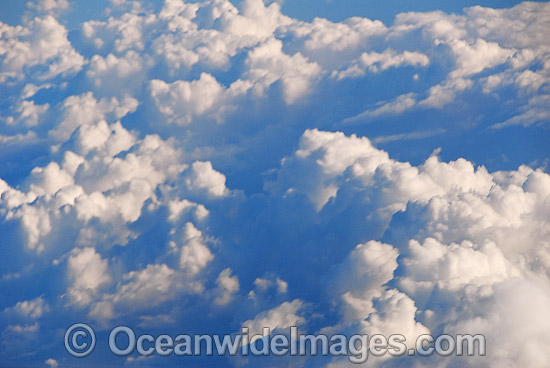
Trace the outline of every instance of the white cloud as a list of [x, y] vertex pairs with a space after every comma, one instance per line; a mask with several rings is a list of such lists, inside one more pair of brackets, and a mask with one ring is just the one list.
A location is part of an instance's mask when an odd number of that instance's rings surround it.
[[386, 336], [390, 336], [394, 334], [400, 334], [407, 338], [405, 342], [408, 348], [414, 348], [417, 337], [424, 334], [430, 334], [430, 330], [421, 323], [416, 320], [417, 307], [415, 305], [413, 300], [405, 294], [395, 289], [392, 289], [385, 292], [377, 301], [377, 307], [376, 312], [370, 314], [366, 320], [361, 322], [361, 329], [362, 333], [372, 336], [376, 334], [380, 334]]
[[321, 67], [316, 62], [309, 62], [308, 59], [299, 53], [289, 56], [282, 51], [282, 42], [276, 39], [270, 39], [249, 52], [246, 62], [249, 69], [245, 77], [254, 84], [254, 91], [258, 96], [263, 96], [267, 88], [277, 81], [281, 79], [283, 89], [284, 99], [287, 104], [292, 104], [296, 102], [301, 98], [309, 93], [315, 79], [319, 77], [322, 71]]
[[[165, 326], [250, 327], [250, 334], [262, 334], [262, 327], [281, 328], [304, 324], [324, 332], [403, 333], [411, 343], [420, 333], [483, 333], [495, 344], [486, 360], [436, 359], [437, 366], [547, 367], [549, 290], [550, 266], [550, 175], [522, 165], [517, 170], [492, 172], [472, 161], [508, 168], [534, 159], [544, 165], [545, 151], [538, 146], [510, 158], [513, 163], [484, 160], [500, 142], [485, 147], [477, 142], [507, 134], [484, 127], [523, 129], [530, 138], [548, 121], [549, 50], [546, 44], [548, 3], [522, 3], [510, 9], [468, 8], [461, 14], [411, 12], [398, 15], [392, 26], [357, 16], [338, 23], [316, 17], [311, 23], [282, 15], [279, 1], [246, 0], [237, 8], [228, 0], [193, 2], [166, 0], [162, 6], [115, 0], [93, 20], [74, 26], [78, 18], [63, 19], [66, 0], [34, 1], [25, 14], [40, 14], [16, 27], [0, 23], [0, 83], [7, 97], [0, 118], [0, 137], [4, 180], [0, 180], [0, 229], [4, 242], [6, 291], [22, 289], [3, 311], [5, 336], [20, 334], [0, 355], [2, 361], [21, 354], [23, 343], [37, 336], [47, 339], [64, 310], [53, 307], [58, 299], [78, 318], [91, 317], [103, 326], [114, 319], [149, 328], [157, 321]], [[434, 140], [413, 141], [444, 132], [455, 134], [440, 141], [449, 163], [439, 160], [437, 150], [423, 161], [422, 154], [433, 150]], [[39, 352], [20, 364], [59, 364], [43, 355]], [[47, 276], [52, 287], [39, 284], [28, 290], [28, 280]], [[343, 123], [371, 121], [372, 125], [344, 125], [346, 133], [332, 131]], [[391, 155], [372, 144], [406, 141], [390, 145]]]
[[94, 97], [92, 92], [88, 92], [81, 95], [74, 95], [67, 98], [63, 103], [62, 109], [63, 115], [63, 120], [58, 124], [56, 128], [51, 130], [51, 134], [57, 139], [62, 141], [68, 139], [74, 130], [79, 126], [88, 125], [102, 121], [109, 117], [110, 119], [117, 120], [135, 111], [138, 105], [138, 101], [132, 97], [126, 96], [120, 101], [115, 97], [109, 99], [103, 98], [98, 101]]
[[10, 325], [8, 326], [8, 330], [20, 334], [33, 334], [37, 332], [39, 330], [40, 326], [38, 322], [33, 323], [35, 324], [29, 325], [19, 325], [21, 324], [15, 325]]
[[16, 303], [16, 304], [12, 309], [22, 316], [26, 318], [36, 319], [42, 317], [44, 313], [49, 312], [49, 306], [41, 295], [40, 297], [30, 300], [21, 301]]
[[397, 266], [397, 261], [398, 251], [390, 245], [374, 241], [363, 244], [359, 244], [346, 258], [337, 268], [334, 276], [330, 281], [330, 286], [331, 292], [336, 297], [340, 297], [344, 303], [342, 304], [344, 319], [348, 321], [362, 319], [366, 318], [374, 309], [372, 303], [373, 299], [381, 296], [384, 290], [383, 284], [393, 279], [393, 273]]
[[[284, 329], [293, 326], [298, 326], [305, 322], [305, 320], [299, 313], [304, 307], [303, 301], [296, 299], [290, 302], [285, 302], [271, 310], [265, 311], [255, 316], [254, 319], [243, 322], [241, 328], [245, 327], [248, 328], [248, 335], [251, 337], [250, 342], [252, 342], [263, 336], [263, 328], [269, 328], [272, 333], [276, 329]], [[256, 338], [252, 338], [255, 334]]]
[[197, 275], [206, 265], [209, 262], [213, 259], [213, 255], [205, 244], [201, 231], [194, 227], [193, 223], [186, 223], [183, 240], [184, 244], [181, 248], [180, 262], [180, 266], [188, 275], [193, 276]]
[[23, 100], [19, 102], [19, 103], [15, 111], [18, 115], [16, 118], [10, 117], [6, 119], [8, 124], [17, 124], [22, 123], [29, 127], [37, 126], [39, 122], [44, 114], [48, 112], [49, 108], [49, 104], [47, 103], [40, 105], [35, 104], [34, 101]]
[[125, 93], [131, 93], [141, 86], [144, 76], [145, 71], [149, 63], [148, 61], [143, 59], [137, 52], [130, 50], [120, 57], [118, 57], [111, 53], [105, 57], [95, 54], [90, 61], [90, 66], [87, 72], [87, 75], [97, 89], [108, 95], [119, 94], [123, 91]]
[[0, 82], [16, 82], [26, 76], [26, 71], [36, 66], [45, 65], [48, 69], [39, 68], [35, 75], [40, 79], [46, 79], [53, 78], [59, 75], [69, 75], [80, 71], [85, 62], [84, 58], [74, 50], [67, 37], [67, 30], [53, 16], [49, 15], [42, 18], [35, 18], [25, 26], [13, 27], [0, 22], [0, 53], [2, 57], [0, 77]]
[[456, 292], [466, 287], [471, 288], [480, 288], [487, 285], [491, 285], [507, 279], [520, 276], [520, 272], [506, 259], [499, 248], [493, 242], [487, 242], [480, 246], [476, 245], [469, 241], [464, 241], [460, 244], [445, 245], [432, 238], [427, 238], [422, 245], [416, 240], [409, 241], [409, 255], [402, 261], [406, 276], [400, 278], [400, 286], [410, 295], [414, 295], [416, 300], [427, 298], [436, 289]]
[[97, 295], [100, 288], [106, 284], [110, 283], [112, 279], [108, 269], [108, 262], [104, 259], [92, 248], [83, 248], [79, 249], [75, 249], [71, 252], [67, 262], [69, 277], [72, 283], [68, 290], [68, 294], [72, 303], [82, 307], [90, 304]]
[[406, 65], [426, 67], [429, 63], [429, 57], [422, 53], [406, 51], [399, 53], [391, 49], [387, 49], [381, 53], [376, 52], [364, 53], [346, 69], [338, 72], [334, 71], [331, 77], [335, 77], [339, 80], [346, 78], [360, 77], [365, 75], [367, 70], [374, 73], [380, 72], [390, 68], [400, 67]]
[[226, 178], [223, 174], [213, 169], [211, 162], [205, 162], [195, 161], [191, 167], [191, 173], [189, 177], [186, 181], [187, 186], [191, 189], [206, 190], [209, 196], [216, 197], [220, 197], [225, 195], [229, 192], [225, 185]]
[[168, 84], [160, 80], [151, 80], [150, 85], [151, 95], [160, 111], [165, 117], [169, 123], [174, 123], [182, 125], [186, 125], [191, 123], [195, 117], [200, 116], [212, 110], [219, 110], [222, 106], [221, 101], [223, 93], [225, 89], [218, 83], [214, 77], [206, 73], [202, 73], [199, 79], [191, 82], [181, 81], [177, 81], [171, 84]]
[[27, 6], [42, 12], [49, 12], [66, 9], [70, 6], [67, 0], [36, 0], [34, 1], [27, 2]]
[[228, 33], [239, 36], [249, 36], [262, 39], [266, 39], [272, 35], [276, 28], [290, 21], [288, 17], [282, 15], [280, 11], [280, 5], [276, 2], [271, 3], [267, 8], [262, 0], [245, 0], [242, 4], [242, 9], [240, 14], [235, 14], [233, 9], [222, 14], [220, 18], [223, 29]]
[[53, 195], [62, 188], [74, 184], [74, 180], [72, 176], [59, 167], [58, 163], [52, 162], [43, 168], [39, 167], [34, 168], [31, 173], [31, 178], [30, 191], [31, 191], [38, 196], [47, 195]]
[[214, 303], [218, 305], [225, 305], [229, 303], [232, 299], [234, 294], [239, 291], [239, 287], [240, 289], [238, 278], [235, 276], [231, 276], [231, 269], [227, 268], [221, 272], [216, 280], [217, 288], [217, 295], [215, 299], [214, 298]]
[[323, 18], [315, 18], [311, 23], [301, 22], [294, 22], [286, 28], [288, 32], [303, 40], [305, 51], [309, 55], [320, 55], [319, 52], [327, 50], [340, 53], [350, 49], [352, 50], [359, 48], [361, 44], [367, 42], [370, 37], [386, 34], [388, 28], [380, 21], [357, 17], [353, 17], [341, 22], [335, 23]]
[[51, 368], [56, 368], [58, 367], [58, 363], [55, 359], [51, 358], [47, 359], [45, 362], [46, 366], [47, 365]]
[[477, 39], [474, 44], [469, 44], [465, 41], [461, 40], [452, 40], [449, 45], [456, 56], [456, 69], [450, 75], [451, 78], [458, 78], [478, 73], [485, 69], [494, 67], [503, 63], [511, 57], [514, 51], [509, 49], [504, 49], [494, 42], [488, 42], [482, 39]]

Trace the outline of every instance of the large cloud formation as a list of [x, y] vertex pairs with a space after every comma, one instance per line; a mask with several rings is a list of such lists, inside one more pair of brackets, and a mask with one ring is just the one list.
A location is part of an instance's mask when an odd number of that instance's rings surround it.
[[[150, 333], [235, 333], [246, 327], [259, 334], [264, 326], [281, 332], [296, 324], [309, 333], [404, 334], [410, 349], [419, 334], [485, 334], [489, 348], [486, 357], [371, 358], [371, 366], [466, 367], [546, 367], [550, 366], [550, 176], [546, 174], [550, 92], [549, 3], [523, 2], [510, 9], [466, 8], [462, 14], [447, 14], [441, 11], [400, 13], [392, 24], [355, 16], [339, 23], [320, 18], [307, 22], [284, 15], [280, 3], [246, 0], [236, 6], [228, 0], [146, 2], [114, 0], [100, 13], [69, 31], [67, 20], [78, 11], [78, 2], [45, 0], [30, 2], [17, 26], [0, 22], [0, 91], [5, 97], [0, 110], [0, 232], [2, 305], [0, 311], [0, 359], [11, 366], [72, 366], [76, 362], [62, 349], [63, 328], [78, 321], [94, 325], [101, 339], [115, 325], [126, 324]], [[198, 366], [348, 366], [346, 357], [247, 358], [205, 357], [189, 361]], [[170, 358], [117, 358], [100, 348], [85, 361], [112, 366], [149, 366], [178, 364]]]

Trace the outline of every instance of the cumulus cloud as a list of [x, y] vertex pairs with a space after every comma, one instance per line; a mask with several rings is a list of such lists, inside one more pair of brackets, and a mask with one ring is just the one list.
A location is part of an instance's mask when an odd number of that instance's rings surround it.
[[307, 93], [316, 77], [320, 76], [321, 68], [317, 63], [308, 61], [304, 56], [298, 53], [292, 56], [285, 54], [282, 50], [282, 41], [271, 39], [250, 52], [246, 62], [250, 68], [246, 76], [254, 83], [255, 94], [263, 95], [265, 89], [278, 80], [282, 80], [284, 99], [288, 104], [292, 104]]
[[2, 69], [0, 73], [0, 83], [14, 83], [26, 77], [27, 70], [31, 71], [36, 78], [44, 80], [61, 75], [69, 75], [80, 71], [85, 62], [84, 58], [73, 48], [67, 37], [67, 30], [52, 15], [48, 15], [43, 18], [34, 19], [24, 26], [12, 27], [4, 23], [0, 23], [0, 54], [2, 58]]
[[222, 108], [221, 100], [224, 89], [210, 74], [202, 73], [200, 79], [191, 82], [181, 81], [177, 81], [172, 84], [168, 84], [160, 80], [152, 80], [150, 86], [151, 94], [161, 113], [167, 118], [168, 122], [185, 125], [191, 123], [194, 117], [202, 115], [210, 110]]
[[278, 306], [270, 310], [259, 313], [254, 319], [243, 322], [241, 328], [245, 327], [248, 328], [248, 335], [254, 338], [249, 339], [252, 342], [264, 336], [263, 328], [269, 328], [271, 332], [277, 329], [283, 329], [300, 325], [306, 321], [298, 312], [304, 307], [303, 301], [296, 299], [290, 302], [285, 302]]
[[74, 249], [68, 259], [68, 267], [69, 277], [72, 283], [68, 291], [71, 302], [80, 306], [85, 306], [90, 303], [97, 294], [99, 288], [111, 281], [111, 277], [108, 271], [108, 265], [107, 260], [102, 259], [100, 255], [92, 248]]
[[28, 300], [17, 302], [17, 304], [10, 309], [26, 318], [35, 319], [42, 317], [44, 313], [49, 311], [48, 305], [42, 296], [39, 297], [32, 300]]
[[110, 99], [105, 98], [98, 100], [94, 97], [92, 91], [81, 95], [75, 95], [68, 97], [63, 103], [62, 108], [62, 120], [57, 127], [50, 132], [51, 135], [60, 140], [66, 140], [77, 127], [92, 124], [104, 120], [108, 117], [112, 119], [119, 119], [132, 112], [138, 107], [138, 101], [128, 96], [121, 101], [114, 97]]
[[[405, 334], [410, 349], [420, 333], [484, 333], [491, 345], [488, 358], [383, 358], [373, 363], [378, 366], [402, 365], [548, 367], [548, 357], [550, 252], [550, 180], [546, 147], [550, 69], [546, 39], [548, 3], [521, 3], [507, 10], [474, 6], [454, 15], [441, 11], [400, 13], [392, 24], [355, 16], [339, 22], [321, 18], [305, 21], [284, 15], [279, 1], [246, 0], [237, 5], [227, 0], [192, 2], [169, 0], [156, 4], [115, 0], [105, 9], [86, 8], [78, 18], [65, 18], [73, 4], [63, 0], [32, 1], [19, 25], [0, 24], [0, 89], [7, 98], [0, 105], [0, 247], [5, 260], [0, 268], [4, 302], [0, 310], [1, 359], [7, 363], [56, 366], [66, 361], [63, 347], [26, 353], [37, 338], [56, 340], [60, 321], [92, 319], [102, 334], [113, 320], [150, 330], [151, 334], [174, 333], [233, 333], [243, 328], [260, 338], [264, 327], [281, 330], [297, 325], [315, 333]], [[288, 366], [342, 364], [340, 359], [306, 357]], [[229, 362], [257, 367], [255, 360]], [[229, 364], [220, 357], [212, 357], [219, 366]]]
[[372, 305], [372, 300], [381, 296], [384, 289], [383, 285], [392, 279], [394, 270], [397, 268], [397, 260], [398, 252], [390, 245], [374, 241], [371, 241], [365, 244], [360, 244], [348, 255], [343, 263], [338, 266], [335, 277], [331, 279], [331, 288], [336, 297], [341, 297], [344, 310], [345, 319], [350, 320], [358, 320], [366, 318], [374, 309]]
[[204, 244], [204, 240], [202, 237], [202, 232], [194, 227], [192, 223], [187, 223], [184, 232], [183, 240], [184, 244], [181, 249], [180, 262], [180, 267], [189, 275], [193, 276], [200, 272], [206, 265], [209, 262], [214, 258], [208, 247]]
[[239, 291], [239, 282], [237, 277], [231, 275], [231, 269], [227, 268], [221, 272], [216, 280], [217, 288], [217, 296], [213, 302], [217, 304], [222, 306], [230, 302], [233, 296], [233, 294]]
[[195, 161], [191, 167], [191, 173], [189, 177], [186, 181], [187, 185], [190, 189], [206, 190], [209, 196], [218, 197], [225, 195], [228, 191], [225, 185], [226, 178], [223, 174], [213, 169], [211, 162], [205, 162]]

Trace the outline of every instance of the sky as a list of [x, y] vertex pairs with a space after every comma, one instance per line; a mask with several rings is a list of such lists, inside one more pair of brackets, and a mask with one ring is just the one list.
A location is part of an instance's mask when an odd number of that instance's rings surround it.
[[[103, 0], [99, 1], [37, 0], [26, 2], [0, 0], [0, 367], [212, 367], [356, 367], [345, 357], [162, 357], [116, 356], [108, 350], [108, 333], [119, 324], [132, 327], [138, 334], [237, 334], [244, 326], [260, 333], [263, 326], [284, 334], [292, 325], [309, 334], [403, 334], [410, 349], [421, 334], [484, 334], [488, 347], [487, 356], [371, 357], [368, 367], [550, 367], [550, 44], [550, 6], [549, 2], [475, 1], [252, 0], [160, 1]], [[75, 358], [66, 351], [63, 338], [68, 327], [78, 322], [92, 326], [98, 338], [95, 350], [86, 358]]]

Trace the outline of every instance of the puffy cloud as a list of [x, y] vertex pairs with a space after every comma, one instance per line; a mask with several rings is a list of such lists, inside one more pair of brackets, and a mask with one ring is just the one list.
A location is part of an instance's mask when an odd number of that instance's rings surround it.
[[317, 77], [319, 77], [322, 71], [321, 67], [316, 62], [309, 62], [308, 59], [299, 53], [289, 56], [282, 51], [282, 42], [276, 39], [271, 39], [249, 52], [246, 62], [249, 68], [247, 74], [247, 78], [253, 82], [255, 94], [264, 95], [264, 90], [277, 81], [281, 80], [283, 88], [284, 97], [286, 104], [292, 104], [305, 95], [310, 92], [310, 88]]
[[187, 186], [191, 189], [206, 190], [209, 196], [216, 197], [224, 196], [228, 191], [225, 185], [226, 178], [223, 174], [213, 169], [211, 162], [205, 162], [195, 161], [191, 167], [191, 173], [188, 179], [186, 179]]
[[457, 68], [450, 75], [451, 78], [462, 77], [481, 72], [485, 69], [494, 67], [505, 62], [513, 54], [513, 50], [505, 49], [501, 48], [496, 42], [488, 42], [482, 39], [477, 39], [473, 45], [461, 40], [454, 40], [449, 44], [456, 57]]
[[168, 84], [160, 80], [151, 80], [150, 85], [151, 95], [158, 107], [160, 112], [164, 115], [169, 123], [174, 123], [184, 125], [190, 124], [194, 117], [200, 116], [212, 110], [216, 110], [223, 109], [223, 104], [220, 103], [225, 89], [218, 83], [214, 77], [206, 73], [202, 73], [200, 79], [191, 82], [181, 81], [177, 81], [171, 84]]
[[106, 95], [118, 94], [122, 91], [126, 93], [131, 93], [141, 86], [142, 80], [149, 62], [143, 59], [139, 54], [132, 50], [130, 50], [120, 57], [118, 57], [111, 53], [105, 57], [95, 54], [90, 61], [90, 66], [87, 71], [87, 75], [97, 89]]
[[[460, 361], [464, 366], [471, 367], [487, 364], [491, 367], [506, 365], [517, 367], [527, 365], [533, 367], [545, 367], [550, 361], [550, 356], [548, 352], [548, 328], [550, 324], [545, 311], [550, 305], [550, 297], [547, 278], [546, 280], [515, 280], [497, 285], [494, 291], [490, 296], [482, 297], [475, 301], [469, 301], [469, 305], [465, 306], [466, 312], [459, 315], [454, 322], [448, 323], [445, 327], [445, 331], [452, 334], [460, 333], [457, 331], [478, 331], [486, 337], [488, 344], [494, 345], [495, 352], [489, 353], [490, 361], [481, 363], [481, 357]], [[530, 318], [530, 316], [537, 316], [537, 318]]]
[[[255, 278], [254, 283], [255, 287], [260, 291], [266, 291], [267, 289], [275, 287], [277, 292], [283, 294], [287, 292], [288, 288], [288, 283], [285, 281], [277, 277], [274, 281], [272, 278]], [[255, 291], [251, 291], [251, 296], [255, 295]]]
[[49, 15], [42, 18], [37, 18], [29, 22], [26, 27], [22, 26], [13, 27], [0, 22], [0, 54], [2, 58], [2, 70], [0, 74], [0, 83], [15, 82], [24, 78], [28, 70], [41, 79], [53, 78], [59, 75], [69, 75], [80, 71], [85, 62], [84, 58], [76, 52], [67, 38], [67, 30], [53, 16]]
[[400, 286], [410, 295], [414, 295], [416, 300], [421, 300], [428, 297], [435, 289], [448, 291], [452, 293], [465, 288], [477, 289], [487, 285], [491, 285], [513, 277], [519, 277], [520, 273], [504, 256], [501, 251], [494, 243], [488, 242], [480, 246], [476, 245], [469, 241], [464, 241], [460, 244], [445, 245], [432, 238], [427, 238], [422, 245], [417, 240], [411, 240], [409, 244], [409, 253], [403, 260], [402, 265], [406, 276], [400, 278]]
[[[26, 182], [27, 192], [17, 191], [6, 184], [2, 201], [6, 209], [6, 219], [19, 218], [27, 237], [27, 246], [40, 252], [55, 239], [46, 237], [60, 235], [79, 223], [79, 243], [83, 245], [97, 245], [103, 237], [113, 237], [112, 241], [126, 244], [132, 233], [126, 227], [125, 223], [136, 221], [141, 215], [142, 207], [147, 200], [155, 198], [155, 189], [167, 181], [175, 181], [186, 165], [180, 163], [180, 152], [169, 143], [162, 140], [157, 136], [150, 135], [139, 141], [119, 123], [109, 125], [104, 121], [82, 126], [75, 136], [74, 147], [77, 153], [66, 149], [63, 163], [51, 162], [47, 166], [34, 168]], [[208, 211], [203, 207], [197, 207], [197, 216], [202, 219]], [[92, 220], [97, 219], [99, 224]]]
[[63, 120], [51, 132], [52, 136], [60, 140], [64, 140], [68, 139], [76, 128], [80, 126], [93, 124], [104, 120], [108, 117], [111, 119], [119, 119], [136, 110], [139, 102], [133, 98], [126, 96], [120, 101], [115, 97], [109, 99], [105, 98], [98, 100], [94, 97], [92, 92], [88, 92], [81, 95], [74, 95], [69, 97], [63, 102], [62, 109]]
[[99, 290], [103, 285], [110, 283], [112, 279], [108, 269], [108, 262], [97, 253], [94, 248], [83, 248], [79, 249], [74, 249], [71, 253], [67, 262], [69, 278], [73, 282], [68, 290], [68, 295], [72, 303], [82, 307], [87, 305], [96, 297]]
[[400, 334], [406, 337], [406, 343], [408, 348], [414, 348], [417, 337], [424, 334], [430, 334], [430, 330], [416, 319], [417, 308], [413, 300], [405, 294], [395, 289], [392, 289], [385, 292], [377, 301], [377, 307], [376, 311], [369, 315], [367, 319], [361, 322], [361, 329], [362, 333], [372, 336], [376, 334], [381, 334], [385, 336], [390, 336], [394, 334]]
[[114, 298], [115, 302], [122, 300], [129, 303], [143, 302], [149, 300], [155, 300], [155, 303], [160, 302], [159, 298], [171, 298], [171, 292], [175, 282], [175, 271], [163, 264], [158, 265], [148, 265], [145, 269], [138, 271], [132, 271], [122, 277], [126, 282], [122, 284]]
[[380, 21], [357, 17], [352, 17], [342, 22], [335, 23], [323, 18], [315, 18], [311, 23], [301, 22], [294, 22], [282, 29], [294, 36], [303, 43], [304, 53], [310, 56], [323, 65], [330, 65], [334, 63], [340, 63], [335, 56], [349, 53], [352, 55], [373, 37], [385, 35], [389, 29]]
[[182, 201], [176, 200], [170, 201], [168, 205], [170, 213], [168, 220], [175, 222], [181, 217], [183, 213], [187, 212], [191, 209], [195, 210], [194, 211], [194, 215], [197, 220], [202, 220], [208, 216], [209, 212], [204, 205], [195, 203], [185, 199], [181, 200]]
[[36, 319], [42, 317], [43, 314], [49, 311], [49, 306], [41, 295], [40, 297], [36, 298], [32, 300], [28, 300], [17, 302], [17, 304], [13, 307], [11, 309], [26, 318]]
[[384, 290], [383, 285], [387, 282], [393, 279], [393, 273], [397, 266], [397, 261], [398, 251], [390, 245], [374, 241], [363, 244], [359, 244], [336, 269], [334, 277], [330, 281], [330, 288], [333, 294], [342, 298], [345, 319], [350, 320], [364, 319], [373, 311], [372, 300], [381, 296]]
[[251, 342], [255, 341], [263, 336], [263, 329], [268, 327], [272, 333], [276, 329], [283, 329], [299, 325], [305, 322], [305, 319], [299, 315], [299, 311], [305, 307], [302, 301], [298, 299], [296, 299], [290, 302], [285, 302], [278, 306], [270, 310], [261, 313], [254, 317], [254, 319], [243, 322], [241, 328], [245, 327], [248, 328], [248, 333], [251, 337], [255, 336], [255, 338], [251, 338]]
[[[107, 22], [97, 21], [90, 21], [83, 23], [82, 30], [86, 38], [93, 40], [96, 46], [101, 49], [105, 46], [106, 38], [116, 38], [113, 42], [114, 50], [117, 54], [130, 50], [134, 50], [139, 51], [144, 49], [142, 28], [155, 20], [155, 16], [144, 17], [134, 13], [125, 13], [119, 18], [110, 17]], [[116, 59], [115, 55], [110, 54], [107, 63], [112, 64]], [[122, 65], [119, 70], [123, 70]]]
[[[1, 278], [6, 298], [2, 314], [2, 362], [25, 355], [23, 365], [41, 364], [56, 352], [22, 355], [36, 336], [46, 339], [57, 333], [52, 327], [65, 315], [66, 306], [74, 318], [92, 318], [104, 329], [110, 319], [147, 328], [188, 326], [190, 334], [205, 329], [231, 332], [246, 326], [252, 335], [296, 325], [323, 332], [405, 334], [409, 343], [422, 333], [484, 333], [493, 345], [486, 359], [445, 358], [421, 362], [412, 357], [380, 360], [375, 365], [502, 366], [548, 367], [548, 271], [550, 267], [550, 175], [528, 166], [544, 165], [545, 149], [523, 143], [534, 136], [544, 141], [550, 70], [546, 38], [548, 3], [522, 3], [510, 9], [468, 8], [460, 14], [410, 12], [398, 15], [392, 25], [356, 16], [340, 22], [317, 18], [309, 23], [283, 15], [279, 1], [245, 0], [238, 8], [227, 0], [195, 2], [168, 0], [161, 6], [114, 0], [109, 8], [69, 34], [63, 24], [78, 27], [61, 12], [68, 2], [47, 0], [31, 4], [40, 15], [17, 26], [0, 25], [0, 83], [7, 98], [0, 113], [0, 229], [4, 258]], [[516, 129], [518, 146], [511, 155], [509, 135], [486, 127]], [[321, 358], [304, 357], [298, 364], [321, 365]], [[34, 278], [48, 278], [50, 286], [29, 284]], [[498, 157], [504, 151], [510, 161]]]
[[29, 127], [35, 126], [40, 122], [41, 118], [49, 109], [49, 104], [38, 105], [33, 102], [35, 101], [21, 100], [18, 105], [14, 112], [19, 116], [15, 117], [11, 116], [6, 119], [7, 124], [19, 124], [21, 123]]
[[239, 282], [237, 276], [231, 276], [231, 269], [227, 268], [221, 272], [216, 280], [217, 288], [217, 295], [215, 299], [214, 298], [214, 303], [222, 306], [227, 304], [233, 299], [233, 294], [239, 291]]
[[31, 173], [31, 179], [30, 190], [38, 196], [49, 195], [53, 195], [62, 188], [74, 184], [74, 180], [71, 175], [59, 167], [57, 163], [53, 162], [44, 168], [36, 167]]
[[271, 3], [267, 8], [262, 0], [245, 0], [242, 4], [242, 9], [240, 14], [235, 14], [232, 10], [223, 13], [220, 18], [223, 29], [231, 34], [242, 36], [251, 36], [259, 38], [267, 38], [272, 35], [277, 28], [291, 20], [287, 17], [282, 15], [280, 11], [280, 5], [276, 2]]
[[192, 223], [186, 223], [183, 240], [184, 244], [181, 248], [180, 262], [180, 266], [188, 275], [193, 276], [197, 275], [206, 265], [209, 262], [214, 258], [208, 247], [204, 244], [204, 240], [202, 237], [202, 232], [196, 228]]

